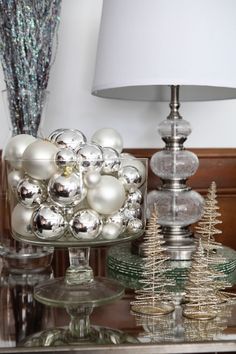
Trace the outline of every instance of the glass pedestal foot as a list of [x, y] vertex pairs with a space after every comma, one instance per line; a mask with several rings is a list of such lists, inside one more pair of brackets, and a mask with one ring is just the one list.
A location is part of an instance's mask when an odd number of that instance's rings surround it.
[[105, 327], [95, 326], [91, 326], [89, 335], [85, 338], [79, 340], [74, 338], [71, 334], [68, 328], [58, 328], [46, 330], [35, 334], [27, 338], [28, 339], [19, 345], [26, 347], [46, 347], [51, 346], [78, 345], [86, 345], [87, 350], [89, 344], [95, 344], [99, 345], [106, 344], [114, 344], [138, 343], [137, 339], [121, 331]]

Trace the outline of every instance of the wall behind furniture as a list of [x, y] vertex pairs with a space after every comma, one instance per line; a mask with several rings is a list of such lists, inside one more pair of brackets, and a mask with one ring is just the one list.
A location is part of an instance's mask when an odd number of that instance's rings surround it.
[[[164, 146], [156, 130], [158, 123], [168, 115], [168, 104], [149, 102], [133, 102], [103, 99], [94, 97], [90, 94], [93, 77], [96, 53], [96, 49], [102, 5], [102, 0], [62, 0], [62, 9], [56, 60], [52, 68], [49, 85], [50, 96], [47, 108], [47, 114], [44, 124], [44, 130], [46, 134], [57, 128], [77, 128], [83, 131], [89, 139], [94, 131], [102, 127], [114, 127], [122, 134], [125, 147], [159, 147]], [[183, 103], [181, 107], [181, 114], [192, 124], [193, 132], [185, 145], [193, 147], [236, 147], [236, 99], [231, 101], [196, 103]], [[0, 106], [0, 149], [4, 146], [8, 132], [2, 100]], [[2, 72], [0, 72], [0, 91], [5, 88]]]

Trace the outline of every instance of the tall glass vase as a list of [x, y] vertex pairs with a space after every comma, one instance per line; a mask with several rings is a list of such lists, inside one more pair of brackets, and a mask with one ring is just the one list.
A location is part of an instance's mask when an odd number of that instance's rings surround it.
[[27, 144], [31, 142], [38, 137], [43, 137], [42, 126], [45, 114], [45, 109], [48, 98], [48, 92], [41, 93], [41, 96], [36, 99], [35, 94], [27, 91], [15, 98], [6, 90], [4, 90], [1, 97], [4, 108], [5, 114], [9, 129], [9, 134], [4, 145], [2, 152], [0, 198], [0, 254], [3, 260], [3, 266], [14, 272], [22, 272], [26, 270], [37, 270], [48, 267], [51, 263], [53, 255], [53, 247], [48, 247], [34, 246], [14, 240], [10, 231], [9, 208], [9, 202], [7, 188], [7, 184], [10, 178], [15, 188], [22, 177], [15, 168], [11, 171], [11, 176], [6, 177], [6, 165], [5, 160], [6, 154], [13, 154], [14, 158], [19, 157], [15, 155], [22, 153]]

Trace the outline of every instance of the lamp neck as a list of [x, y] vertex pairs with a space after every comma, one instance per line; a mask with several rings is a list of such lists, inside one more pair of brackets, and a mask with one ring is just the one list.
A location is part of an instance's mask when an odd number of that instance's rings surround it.
[[179, 112], [180, 103], [179, 102], [179, 85], [171, 85], [171, 98], [169, 106], [171, 111], [167, 118], [168, 119], [180, 119], [182, 118]]

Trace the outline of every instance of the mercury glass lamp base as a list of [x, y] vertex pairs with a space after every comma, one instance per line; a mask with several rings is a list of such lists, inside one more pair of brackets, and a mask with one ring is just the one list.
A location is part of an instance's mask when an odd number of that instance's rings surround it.
[[89, 335], [84, 338], [76, 339], [72, 336], [68, 328], [61, 327], [47, 330], [37, 333], [27, 338], [24, 342], [20, 343], [20, 346], [29, 347], [41, 347], [73, 345], [86, 345], [86, 349], [89, 344], [105, 345], [106, 344], [114, 344], [137, 343], [137, 340], [133, 337], [119, 330], [109, 328], [105, 327], [95, 326], [90, 326], [90, 331]]
[[[119, 245], [112, 247], [108, 250], [107, 263], [107, 270], [108, 276], [121, 282], [125, 287], [133, 289], [140, 288], [140, 280], [142, 276], [143, 264], [143, 259], [142, 257], [131, 252], [131, 244], [126, 244], [122, 245]], [[228, 247], [223, 246], [222, 249], [217, 250], [218, 254], [226, 258], [226, 262], [224, 263], [213, 265], [217, 270], [223, 272], [227, 276], [227, 280], [232, 284], [236, 284], [236, 251]], [[187, 277], [188, 271], [191, 261], [173, 260], [169, 262], [172, 269], [167, 275], [174, 280], [176, 284], [175, 289], [175, 293], [181, 293], [184, 288], [185, 281]]]

